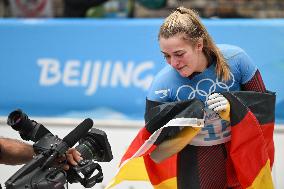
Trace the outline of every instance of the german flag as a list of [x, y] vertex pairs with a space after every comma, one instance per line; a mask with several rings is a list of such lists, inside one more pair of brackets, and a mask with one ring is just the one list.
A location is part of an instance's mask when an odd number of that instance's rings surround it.
[[[166, 103], [155, 102], [147, 100], [145, 117], [146, 125], [139, 132], [127, 150], [121, 161], [118, 173], [106, 188], [110, 188], [125, 180], [130, 180], [150, 181], [154, 189], [183, 189], [186, 184], [180, 183], [186, 179], [179, 178], [178, 168], [177, 155], [198, 133], [203, 125], [204, 111], [204, 106], [201, 101], [195, 99], [187, 101]], [[228, 149], [228, 153], [236, 172], [239, 181], [243, 188], [269, 189], [273, 187], [271, 172], [274, 156], [274, 146], [273, 139], [274, 121], [275, 95], [271, 93], [243, 92], [227, 92], [222, 94], [230, 101], [231, 141]], [[233, 174], [227, 173], [228, 178]]]
[[[163, 161], [159, 163], [155, 163], [149, 155], [156, 150], [158, 145], [165, 141], [170, 141], [170, 139], [176, 139], [174, 143], [186, 143], [184, 146], [178, 144], [179, 148], [183, 148], [190, 141], [183, 142], [183, 139], [193, 138], [198, 132], [203, 123], [204, 112], [203, 110], [204, 106], [202, 102], [198, 100], [193, 100], [181, 102], [161, 103], [147, 100], [145, 117], [146, 125], [139, 132], [127, 150], [122, 159], [120, 164], [118, 173], [108, 186], [105, 188], [110, 188], [124, 180], [133, 180], [150, 181], [154, 187], [158, 189], [161, 188], [167, 189], [168, 188], [175, 189], [177, 184], [176, 179], [176, 171], [177, 167], [176, 163], [178, 149], [176, 149], [177, 152], [168, 152], [174, 154]], [[179, 126], [185, 127], [188, 129], [182, 129], [187, 132], [180, 132]], [[184, 133], [188, 135], [192, 135], [192, 137], [183, 137]], [[195, 127], [188, 127], [185, 126], [194, 126]]]
[[[258, 189], [269, 189], [274, 188], [272, 180], [271, 171], [274, 160], [274, 143], [273, 138], [275, 115], [275, 101], [276, 97], [274, 93], [269, 93], [247, 92], [242, 92], [224, 93], [223, 95], [227, 98], [230, 103], [231, 108], [230, 110], [231, 132], [231, 143], [228, 151], [240, 183], [243, 188]], [[230, 176], [230, 173], [226, 174]]]

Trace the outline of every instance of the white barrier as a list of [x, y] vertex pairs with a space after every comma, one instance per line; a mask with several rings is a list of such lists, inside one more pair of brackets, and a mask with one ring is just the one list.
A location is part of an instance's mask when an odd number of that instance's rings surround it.
[[[111, 162], [105, 163], [99, 163], [102, 167], [104, 175], [104, 179], [102, 183], [96, 185], [92, 188], [99, 189], [103, 189], [104, 187], [111, 179], [114, 176], [117, 169], [117, 166], [121, 158], [127, 147], [135, 136], [140, 128], [144, 126], [144, 122], [142, 121], [106, 120], [94, 120], [94, 127], [104, 130], [107, 134], [109, 141], [111, 145], [114, 158]], [[276, 189], [280, 189], [284, 188], [284, 181], [281, 177], [283, 176], [284, 164], [282, 157], [283, 153], [284, 129], [284, 125], [277, 125], [275, 128], [275, 132], [274, 137], [276, 150], [275, 157], [275, 162], [273, 170], [273, 177]], [[52, 133], [58, 135], [61, 139], [80, 123], [84, 119], [48, 118], [31, 118], [46, 126]], [[19, 134], [6, 124], [7, 117], [0, 117], [0, 132], [2, 137], [16, 138], [21, 140]], [[0, 182], [3, 186], [5, 181], [17, 171], [21, 166], [16, 166], [0, 165]], [[114, 188], [117, 189], [126, 189], [151, 188], [148, 183], [138, 182], [125, 182]], [[80, 184], [73, 184], [68, 187], [74, 189], [83, 188]]]

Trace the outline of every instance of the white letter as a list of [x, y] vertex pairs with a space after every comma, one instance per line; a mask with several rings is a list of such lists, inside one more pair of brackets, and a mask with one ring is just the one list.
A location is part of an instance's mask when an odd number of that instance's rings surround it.
[[87, 86], [89, 78], [91, 66], [91, 61], [87, 61], [84, 66], [81, 80], [81, 85], [83, 86]]
[[126, 72], [123, 72], [122, 66], [122, 62], [117, 62], [114, 66], [113, 73], [111, 81], [111, 86], [117, 86], [119, 79], [120, 81], [124, 87], [125, 87], [129, 86], [131, 79], [131, 74], [133, 66], [133, 64], [132, 62], [127, 64], [127, 68]]
[[72, 81], [72, 77], [79, 77], [79, 73], [80, 74], [78, 70], [74, 68], [78, 68], [80, 66], [80, 62], [77, 60], [71, 60], [67, 62], [64, 69], [63, 79], [63, 83], [67, 86], [77, 86], [79, 83], [78, 79], [73, 79]]
[[[44, 86], [53, 85], [60, 81], [61, 76], [59, 68], [60, 68], [60, 64], [58, 60], [54, 59], [42, 58], [43, 59], [38, 59], [38, 60], [37, 64], [42, 67], [40, 75], [40, 81], [39, 81], [41, 85], [46, 85]], [[50, 73], [50, 77], [48, 77], [49, 75]]]
[[135, 68], [133, 75], [133, 82], [135, 86], [140, 87], [145, 90], [147, 90], [150, 86], [151, 83], [154, 77], [153, 75], [149, 75], [144, 78], [143, 80], [138, 78], [140, 77], [139, 76], [146, 70], [152, 69], [154, 67], [154, 63], [150, 61], [142, 63], [141, 63]]
[[92, 76], [89, 87], [86, 92], [85, 94], [89, 96], [95, 93], [97, 88], [97, 84], [99, 79], [99, 75], [101, 68], [101, 61], [100, 63], [99, 61], [95, 63], [93, 69]]
[[101, 86], [107, 86], [109, 75], [111, 66], [111, 62], [109, 61], [108, 61], [104, 64], [104, 68], [102, 73]]

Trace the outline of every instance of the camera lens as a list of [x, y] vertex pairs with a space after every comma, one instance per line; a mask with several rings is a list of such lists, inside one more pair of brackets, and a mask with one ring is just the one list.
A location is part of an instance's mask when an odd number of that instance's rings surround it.
[[17, 109], [9, 114], [7, 122], [8, 126], [9, 125], [14, 129], [22, 133], [27, 134], [31, 132], [34, 128], [35, 127], [33, 123], [28, 117], [28, 116], [19, 109]]
[[10, 114], [8, 117], [8, 119], [7, 124], [11, 126], [15, 126], [16, 125], [21, 121], [22, 117], [22, 112], [19, 110], [17, 110], [11, 113]]
[[103, 156], [103, 152], [101, 151], [101, 147], [93, 140], [89, 137], [86, 137], [84, 141], [79, 145], [75, 147], [81, 154], [81, 155], [83, 158], [84, 159], [92, 159], [97, 161], [101, 161], [101, 160]]
[[46, 134], [51, 132], [42, 125], [33, 120], [30, 120], [28, 116], [23, 112], [19, 109], [17, 109], [9, 114], [7, 122], [7, 124], [11, 126], [14, 130], [19, 131], [21, 137], [25, 140], [33, 140], [31, 141], [36, 142], [40, 139]]
[[84, 138], [79, 141], [79, 145], [75, 147], [81, 154], [82, 158], [91, 160], [92, 159], [96, 161], [103, 162], [108, 162], [113, 159], [111, 148], [106, 136], [105, 132], [95, 128], [92, 128], [87, 134]]

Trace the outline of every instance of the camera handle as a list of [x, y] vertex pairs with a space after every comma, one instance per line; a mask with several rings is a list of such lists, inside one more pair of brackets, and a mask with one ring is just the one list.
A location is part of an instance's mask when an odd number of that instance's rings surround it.
[[[67, 174], [67, 178], [68, 182], [72, 184], [73, 183], [76, 181], [79, 181], [85, 188], [89, 188], [93, 187], [96, 183], [98, 183], [102, 182], [103, 178], [103, 175], [101, 166], [97, 163], [96, 163], [91, 160], [81, 160], [78, 164], [78, 166], [72, 167], [68, 170]], [[92, 176], [95, 171], [98, 172], [93, 176]], [[84, 175], [84, 177], [81, 177], [80, 174], [81, 172], [81, 175]]]
[[46, 157], [42, 154], [40, 154], [33, 159], [27, 164], [25, 165], [21, 168], [11, 177], [5, 182], [5, 185], [11, 185], [17, 181], [19, 179], [31, 172], [37, 167], [45, 161]]

